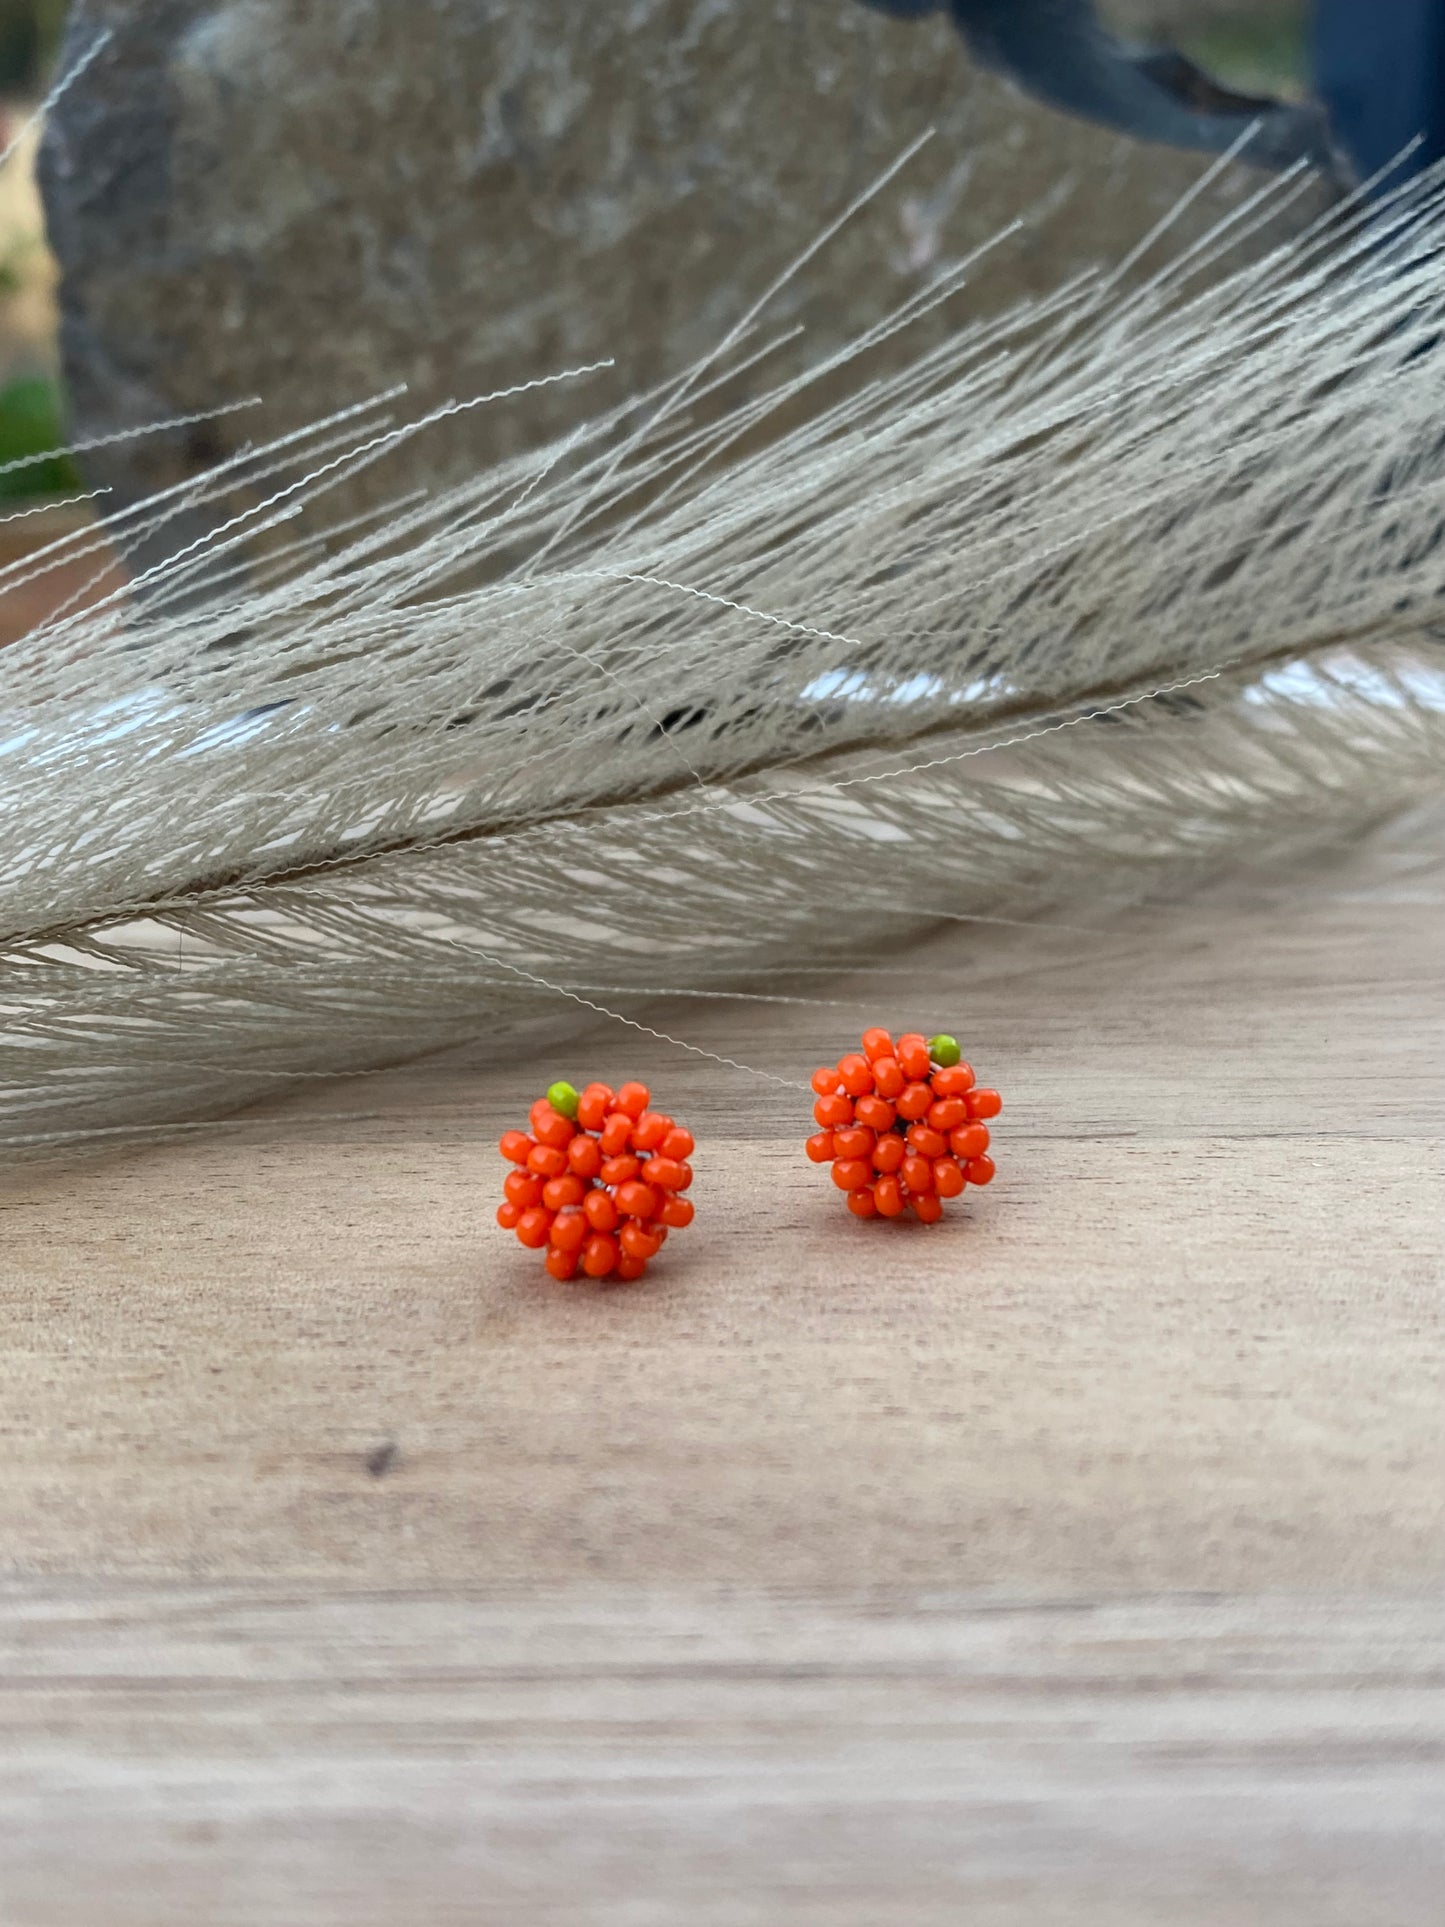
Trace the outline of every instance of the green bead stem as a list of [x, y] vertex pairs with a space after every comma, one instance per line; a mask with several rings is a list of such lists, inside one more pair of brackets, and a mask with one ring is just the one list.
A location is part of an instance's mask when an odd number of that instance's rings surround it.
[[547, 1100], [554, 1111], [570, 1120], [576, 1120], [580, 1101], [580, 1094], [569, 1082], [559, 1080], [551, 1085], [547, 1092]]
[[932, 1061], [941, 1067], [953, 1067], [961, 1061], [961, 1049], [956, 1039], [948, 1034], [939, 1034], [929, 1040], [928, 1047]]

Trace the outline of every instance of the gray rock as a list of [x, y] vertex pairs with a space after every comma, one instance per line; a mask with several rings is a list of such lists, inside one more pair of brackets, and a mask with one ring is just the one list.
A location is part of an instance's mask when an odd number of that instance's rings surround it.
[[[902, 176], [846, 228], [776, 302], [777, 321], [806, 324], [794, 361], [857, 333], [1017, 213], [1030, 218], [979, 278], [975, 310], [1051, 287], [1086, 261], [1119, 257], [1200, 174], [1200, 159], [1134, 144], [1034, 106], [970, 67], [945, 19], [893, 20], [846, 0], [254, 0], [75, 0], [68, 37], [72, 59], [107, 25], [115, 36], [51, 116], [41, 165], [51, 236], [62, 265], [63, 354], [78, 438], [259, 394], [265, 408], [90, 458], [120, 502], [193, 473], [235, 446], [405, 381], [412, 410], [613, 355], [614, 371], [462, 417], [354, 485], [347, 506], [458, 474], [535, 442], [682, 366], [711, 346], [773, 277], [926, 126], [938, 133]], [[1194, 235], [1260, 183], [1245, 170], [1210, 187], [1187, 212], [1180, 233]], [[889, 352], [912, 353], [925, 337], [914, 331]], [[958, 306], [930, 326], [958, 326]]]

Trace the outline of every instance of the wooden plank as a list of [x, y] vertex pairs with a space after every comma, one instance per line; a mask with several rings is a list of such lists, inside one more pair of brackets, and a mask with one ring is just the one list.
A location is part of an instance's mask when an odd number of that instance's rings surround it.
[[[495, 1044], [278, 1100], [234, 1125], [58, 1172], [12, 1171], [0, 1192], [0, 1726], [0, 1920], [11, 1923], [313, 1922], [824, 1923], [1421, 1923], [1438, 1917], [1442, 1522], [1441, 1284], [1445, 1282], [1445, 1002], [1440, 993], [1445, 823], [1426, 817], [1304, 876], [1251, 878], [1093, 930], [959, 927], [839, 979], [774, 979], [754, 991], [808, 1003], [689, 1000], [629, 1013], [743, 1063], [798, 1078], [873, 1018], [955, 1028], [1006, 1095], [997, 1184], [936, 1230], [857, 1225], [798, 1151], [806, 1098], [600, 1022], [546, 1058], [499, 1059]], [[563, 1288], [492, 1228], [496, 1135], [557, 1072], [642, 1076], [699, 1131], [699, 1221], [637, 1290]]]
[[338, 1927], [444, 1922], [632, 1923], [697, 1918], [718, 1927], [1086, 1921], [1109, 1926], [1266, 1920], [1274, 1927], [1408, 1927], [1436, 1920], [1445, 1860], [1440, 1817], [1441, 1649], [1438, 1601], [1327, 1596], [1051, 1604], [874, 1595], [827, 1600], [593, 1588], [487, 1595], [114, 1587], [10, 1592], [0, 1611], [0, 1885], [6, 1922], [161, 1927], [303, 1920]]

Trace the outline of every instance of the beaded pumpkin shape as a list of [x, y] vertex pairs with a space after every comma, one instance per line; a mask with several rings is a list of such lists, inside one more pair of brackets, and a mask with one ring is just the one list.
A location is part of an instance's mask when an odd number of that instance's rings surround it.
[[597, 1082], [580, 1092], [560, 1081], [530, 1107], [530, 1132], [508, 1131], [500, 1138], [500, 1151], [516, 1168], [507, 1176], [497, 1221], [526, 1247], [546, 1250], [545, 1269], [557, 1280], [570, 1280], [580, 1272], [590, 1279], [639, 1280], [671, 1230], [685, 1228], [695, 1216], [693, 1204], [681, 1195], [692, 1184], [693, 1172], [687, 1160], [695, 1148], [693, 1135], [665, 1115], [651, 1110], [649, 1088], [633, 1081], [616, 1090]]
[[953, 1037], [906, 1034], [895, 1040], [885, 1029], [869, 1029], [861, 1038], [863, 1049], [813, 1073], [814, 1117], [821, 1129], [807, 1141], [807, 1156], [816, 1163], [831, 1163], [834, 1183], [845, 1193], [849, 1211], [861, 1218], [897, 1218], [909, 1212], [928, 1224], [942, 1217], [945, 1200], [960, 1195], [969, 1184], [986, 1185], [995, 1174], [986, 1119], [996, 1116], [1003, 1104], [997, 1091], [979, 1088]]

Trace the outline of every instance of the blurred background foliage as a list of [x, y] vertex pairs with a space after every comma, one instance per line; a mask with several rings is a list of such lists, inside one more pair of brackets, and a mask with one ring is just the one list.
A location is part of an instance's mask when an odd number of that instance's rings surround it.
[[[52, 374], [19, 375], [0, 388], [0, 501], [61, 496], [79, 492], [82, 486], [76, 469], [69, 457], [51, 454], [64, 440], [61, 405], [56, 382]], [[49, 457], [8, 474], [3, 471], [7, 463], [41, 454]]]
[[[65, 438], [55, 356], [54, 268], [44, 239], [43, 223], [33, 183], [33, 139], [17, 153], [0, 177], [0, 501], [49, 497], [77, 492], [74, 466], [64, 458], [44, 461], [5, 473], [6, 464], [57, 448]], [[65, 0], [0, 0], [0, 142], [7, 144], [20, 129], [42, 90], [58, 49], [66, 11]]]
[[1095, 0], [1100, 17], [1127, 39], [1171, 43], [1227, 84], [1245, 92], [1265, 92], [1288, 96], [1303, 92], [1307, 82], [1310, 0]]
[[1171, 33], [1174, 44], [1204, 67], [1240, 90], [1289, 96], [1305, 92], [1308, 80], [1308, 9], [1303, 0], [1286, 0], [1273, 5], [1264, 0], [1253, 6], [1232, 5], [1194, 8], [1195, 19], [1180, 18]]
[[54, 58], [63, 29], [67, 0], [0, 0], [0, 93], [24, 94], [34, 91]]

